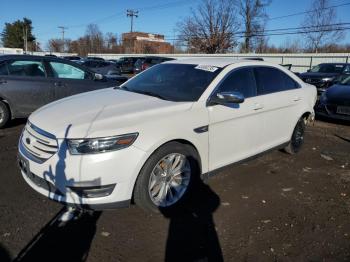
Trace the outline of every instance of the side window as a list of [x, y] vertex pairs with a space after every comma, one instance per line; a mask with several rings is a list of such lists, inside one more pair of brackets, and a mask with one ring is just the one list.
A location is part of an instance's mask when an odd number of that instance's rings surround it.
[[8, 69], [9, 75], [14, 76], [19, 76], [40, 77], [44, 77], [46, 76], [44, 67], [41, 61], [33, 61], [27, 60], [23, 61], [19, 60], [16, 61], [11, 61], [8, 65]]
[[350, 73], [350, 65], [346, 65], [344, 69], [343, 73], [348, 73], [346, 74]]
[[244, 95], [245, 98], [256, 96], [257, 89], [253, 71], [253, 69], [249, 68], [242, 68], [244, 69], [240, 69], [236, 70], [229, 74], [229, 76], [225, 79], [224, 80], [219, 87], [217, 92], [233, 92], [231, 91], [239, 92]]
[[0, 75], [8, 75], [8, 71], [7, 67], [6, 62], [1, 62], [0, 65]]
[[71, 65], [59, 62], [49, 62], [53, 70], [53, 73], [55, 78], [74, 79], [85, 79], [85, 72], [82, 70], [78, 68]]
[[258, 95], [262, 95], [267, 94], [284, 91], [290, 90], [298, 88], [299, 85], [290, 77], [286, 74], [279, 70], [275, 68], [267, 67], [259, 67], [255, 69], [255, 75], [258, 87]]

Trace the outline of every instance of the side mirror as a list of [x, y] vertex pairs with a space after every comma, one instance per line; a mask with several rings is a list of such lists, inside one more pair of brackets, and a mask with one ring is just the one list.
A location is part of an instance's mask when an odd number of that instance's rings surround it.
[[233, 104], [238, 104], [243, 103], [245, 99], [243, 95], [239, 92], [219, 92], [221, 93], [217, 93], [217, 94], [210, 98], [209, 105], [213, 105], [218, 104], [222, 105]]
[[102, 74], [95, 73], [94, 76], [94, 80], [103, 80], [104, 78]]
[[308, 69], [307, 72], [310, 72], [311, 70], [312, 69]]

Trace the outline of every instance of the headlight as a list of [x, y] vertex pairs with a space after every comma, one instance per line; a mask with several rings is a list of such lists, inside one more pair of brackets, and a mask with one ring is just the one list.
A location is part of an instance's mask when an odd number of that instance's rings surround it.
[[323, 83], [324, 82], [328, 82], [333, 81], [335, 77], [328, 77], [326, 78], [322, 78]]
[[67, 140], [69, 150], [72, 155], [89, 154], [93, 154], [106, 152], [118, 150], [128, 147], [133, 144], [137, 137], [139, 133], [131, 133], [133, 134], [128, 134], [112, 137], [101, 138], [83, 139], [71, 139]]

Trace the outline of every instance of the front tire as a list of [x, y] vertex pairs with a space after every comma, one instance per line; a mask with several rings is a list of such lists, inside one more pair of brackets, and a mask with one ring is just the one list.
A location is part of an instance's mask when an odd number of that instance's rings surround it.
[[287, 147], [284, 148], [285, 152], [289, 153], [290, 154], [294, 154], [298, 153], [301, 149], [303, 145], [304, 141], [305, 125], [305, 120], [302, 118], [300, 118], [297, 123], [295, 127], [290, 141]]
[[198, 159], [196, 151], [192, 146], [175, 142], [169, 142], [155, 151], [146, 162], [141, 170], [134, 189], [134, 200], [137, 205], [146, 210], [156, 212], [172, 210], [180, 207], [191, 191], [196, 181], [200, 176], [199, 171]]
[[9, 122], [10, 118], [10, 111], [8, 107], [4, 102], [0, 101], [0, 129], [4, 127], [5, 127], [5, 125]]

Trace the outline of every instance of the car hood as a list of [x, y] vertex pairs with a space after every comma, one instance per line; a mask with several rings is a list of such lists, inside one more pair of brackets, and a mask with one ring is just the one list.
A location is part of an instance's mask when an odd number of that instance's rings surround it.
[[313, 78], [311, 79], [315, 78], [320, 79], [322, 78], [333, 77], [340, 75], [336, 73], [318, 73], [306, 72], [308, 73], [303, 73], [299, 74], [299, 77], [304, 78], [302, 79], [309, 78]]
[[59, 100], [43, 107], [34, 112], [29, 118], [30, 122], [41, 129], [54, 135], [58, 138], [87, 138], [112, 136], [129, 133], [138, 132], [139, 127], [144, 123], [191, 109], [193, 102], [175, 102], [163, 100], [155, 97], [110, 88], [106, 89], [89, 92]]
[[348, 85], [334, 85], [326, 90], [326, 95], [328, 103], [340, 105], [345, 105], [350, 106], [350, 86]]

